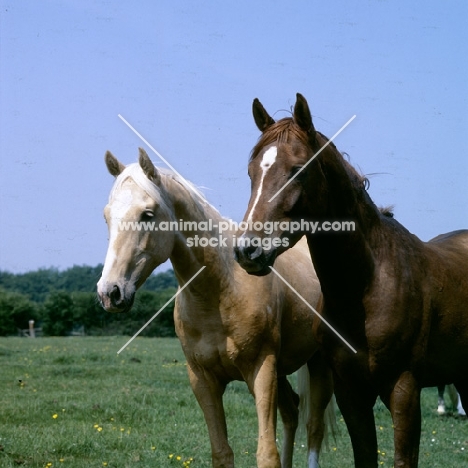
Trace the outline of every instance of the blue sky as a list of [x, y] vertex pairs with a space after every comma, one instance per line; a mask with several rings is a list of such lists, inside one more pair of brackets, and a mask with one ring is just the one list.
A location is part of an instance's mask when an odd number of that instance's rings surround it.
[[250, 1], [176, 1], [1, 0], [0, 99], [0, 269], [16, 272], [51, 266], [61, 268], [103, 262], [107, 246], [107, 231], [102, 214], [113, 180], [102, 163], [105, 150], [110, 150], [125, 163], [135, 162], [142, 142], [118, 117], [120, 113], [185, 177], [203, 188], [210, 202], [224, 215], [241, 221], [249, 199], [250, 185], [246, 170], [249, 153], [259, 136], [251, 115], [251, 101], [257, 96], [275, 118], [284, 117], [295, 101], [296, 92], [301, 92], [309, 101], [316, 128], [331, 137], [354, 113], [357, 117], [334, 143], [349, 154], [352, 164], [371, 177], [370, 195], [378, 205], [395, 205], [396, 218], [424, 241], [442, 232], [468, 227], [468, 27], [468, 3], [464, 1]]

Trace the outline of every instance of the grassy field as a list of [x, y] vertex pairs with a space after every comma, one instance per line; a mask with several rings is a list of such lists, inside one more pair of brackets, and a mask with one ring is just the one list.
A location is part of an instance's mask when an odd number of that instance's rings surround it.
[[[138, 338], [118, 356], [117, 351], [126, 343], [127, 337], [74, 338], [0, 338], [0, 467], [7, 467], [132, 467], [211, 467], [209, 441], [203, 417], [189, 386], [184, 357], [177, 339]], [[439, 417], [436, 413], [437, 393], [434, 388], [423, 391], [423, 425], [421, 443], [420, 467], [468, 467], [468, 422], [454, 417]], [[229, 385], [225, 400], [230, 438], [236, 459], [236, 468], [255, 468], [256, 434], [256, 416], [252, 399], [242, 382]], [[320, 461], [323, 467], [349, 467], [353, 465], [349, 439], [341, 417], [337, 412], [339, 435]], [[381, 466], [393, 467], [392, 427], [389, 413], [379, 402], [375, 408]], [[295, 455], [295, 467], [306, 467], [306, 450], [298, 440]]]

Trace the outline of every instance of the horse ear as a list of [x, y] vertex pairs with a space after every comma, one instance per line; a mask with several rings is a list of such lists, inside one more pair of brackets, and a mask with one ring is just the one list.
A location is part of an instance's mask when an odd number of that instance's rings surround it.
[[275, 123], [274, 119], [269, 115], [260, 102], [257, 98], [255, 98], [252, 107], [254, 119], [255, 122], [260, 131], [263, 132], [269, 127]]
[[139, 163], [142, 169], [146, 176], [156, 184], [158, 184], [160, 180], [160, 175], [156, 168], [153, 164], [146, 152], [143, 148], [139, 148]]
[[110, 151], [107, 151], [105, 155], [105, 162], [107, 167], [110, 174], [116, 177], [125, 169], [125, 166], [120, 162], [117, 159]]
[[311, 134], [315, 134], [315, 129], [312, 122], [312, 118], [308, 104], [305, 98], [299, 93], [297, 93], [296, 98], [296, 103], [294, 107], [294, 112], [293, 117], [296, 124], [303, 130]]

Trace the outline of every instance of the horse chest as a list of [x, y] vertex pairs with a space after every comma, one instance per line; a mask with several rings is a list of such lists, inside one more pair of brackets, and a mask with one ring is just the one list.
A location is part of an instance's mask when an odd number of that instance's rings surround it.
[[238, 378], [234, 363], [233, 354], [228, 351], [225, 340], [211, 340], [205, 337], [195, 342], [190, 342], [186, 347], [187, 351], [186, 354], [187, 360], [204, 369], [209, 369], [216, 374], [223, 375], [228, 375], [232, 378]]
[[191, 363], [201, 368], [208, 369], [216, 375], [227, 377], [231, 380], [234, 379], [238, 380], [242, 378], [239, 368], [240, 363], [244, 361], [249, 361], [249, 351], [253, 348], [242, 341], [236, 340], [222, 332], [223, 328], [218, 326], [214, 328], [208, 327], [187, 327], [186, 323], [179, 331], [179, 337], [187, 359]]
[[345, 380], [355, 380], [357, 375], [366, 380], [378, 380], [380, 375], [390, 368], [397, 366], [401, 359], [401, 355], [395, 351], [395, 346], [405, 348], [410, 341], [400, 330], [396, 320], [391, 319], [391, 314], [366, 314], [366, 309], [360, 305], [355, 307], [349, 305], [336, 308], [330, 306], [324, 309], [325, 318], [333, 327], [358, 353], [353, 353], [347, 345], [342, 341], [323, 323], [318, 326], [317, 336], [330, 360], [333, 368]]

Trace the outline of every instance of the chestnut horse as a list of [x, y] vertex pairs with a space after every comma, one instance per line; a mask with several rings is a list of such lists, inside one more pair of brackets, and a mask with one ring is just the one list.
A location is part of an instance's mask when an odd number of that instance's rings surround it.
[[[186, 285], [204, 265], [204, 270], [177, 296], [174, 313], [176, 330], [184, 352], [191, 386], [205, 417], [211, 444], [213, 468], [234, 468], [234, 453], [229, 445], [222, 398], [227, 384], [234, 380], [244, 380], [255, 399], [258, 418], [258, 439], [257, 462], [261, 468], [291, 468], [295, 432], [298, 424], [298, 397], [285, 377], [300, 368], [305, 370], [307, 385], [303, 392], [305, 403], [310, 409], [308, 423], [309, 468], [318, 467], [318, 456], [325, 430], [324, 413], [333, 393], [331, 371], [322, 359], [312, 333], [313, 314], [283, 282], [274, 277], [252, 278], [235, 262], [232, 252], [232, 223], [221, 216], [192, 185], [173, 172], [156, 168], [141, 148], [139, 162], [125, 167], [110, 153], [105, 154], [107, 167], [116, 180], [104, 211], [110, 234], [109, 245], [102, 276], [98, 284], [98, 294], [105, 309], [111, 312], [127, 311], [131, 308], [135, 292], [158, 265], [170, 259], [180, 286]], [[314, 307], [321, 293], [305, 242], [286, 254], [278, 263], [278, 269]], [[276, 444], [277, 404], [285, 427], [281, 464]], [[334, 418], [334, 409], [330, 405], [325, 416]]]
[[[307, 101], [298, 93], [292, 117], [274, 121], [257, 99], [253, 105], [254, 119], [262, 134], [252, 153], [248, 169], [251, 180], [252, 192], [245, 219], [253, 223], [273, 222], [276, 229], [271, 235], [281, 239], [280, 244], [267, 250], [252, 240], [265, 234], [248, 230], [242, 235], [251, 245], [234, 249], [237, 259], [247, 272], [256, 275], [266, 275], [278, 256], [305, 234], [323, 294], [321, 313], [357, 350], [356, 355], [322, 323], [316, 328], [317, 338], [333, 369], [335, 393], [351, 437], [356, 468], [377, 467], [377, 444], [373, 407], [378, 394], [391, 412], [394, 428], [395, 467], [417, 467], [421, 426], [420, 393], [422, 387], [454, 383], [464, 406], [468, 408], [468, 230], [462, 230], [440, 235], [428, 242], [423, 242], [392, 218], [381, 213], [369, 197], [363, 180], [326, 137], [315, 130]], [[319, 223], [315, 232], [291, 232], [292, 221], [298, 223], [311, 220]], [[347, 226], [349, 231], [332, 232], [341, 226]]]

